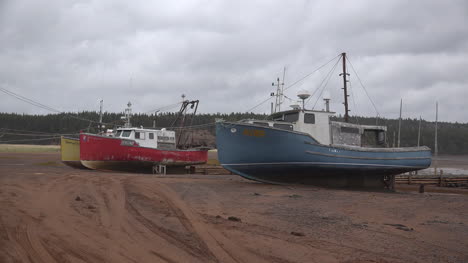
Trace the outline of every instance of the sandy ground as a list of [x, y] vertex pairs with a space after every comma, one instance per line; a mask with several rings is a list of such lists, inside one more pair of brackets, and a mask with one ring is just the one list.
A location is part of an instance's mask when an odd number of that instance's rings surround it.
[[256, 183], [231, 175], [169, 175], [164, 177], [140, 174], [127, 174], [73, 169], [61, 164], [57, 153], [0, 153], [0, 262], [468, 262], [468, 190], [445, 193], [426, 192], [420, 195], [408, 187], [396, 193], [335, 190], [312, 187], [293, 187]]

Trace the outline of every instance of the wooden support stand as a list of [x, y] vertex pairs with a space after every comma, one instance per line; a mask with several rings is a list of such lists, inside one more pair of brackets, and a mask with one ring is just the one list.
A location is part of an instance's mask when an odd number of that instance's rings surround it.
[[153, 174], [164, 175], [166, 175], [166, 165], [155, 164], [154, 166], [153, 164], [153, 168], [152, 170]]

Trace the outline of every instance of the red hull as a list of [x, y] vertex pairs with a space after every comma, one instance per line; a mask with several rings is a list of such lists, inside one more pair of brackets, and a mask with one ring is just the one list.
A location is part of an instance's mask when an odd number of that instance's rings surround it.
[[183, 166], [197, 164], [202, 164], [207, 162], [207, 150], [165, 150], [143, 147], [133, 144], [133, 141], [117, 138], [108, 137], [84, 133], [80, 135], [80, 159], [84, 165], [91, 163], [105, 163], [107, 167], [113, 163], [118, 164], [126, 164], [148, 165], [161, 164], [169, 166]]

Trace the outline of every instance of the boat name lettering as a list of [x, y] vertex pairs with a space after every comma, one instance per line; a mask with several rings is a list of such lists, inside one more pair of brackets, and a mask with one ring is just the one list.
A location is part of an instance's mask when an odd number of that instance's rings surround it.
[[264, 137], [265, 136], [265, 132], [264, 130], [250, 129], [244, 129], [243, 131], [243, 135], [248, 136], [260, 137]]
[[330, 152], [338, 153], [339, 151], [340, 150], [334, 149], [329, 149]]

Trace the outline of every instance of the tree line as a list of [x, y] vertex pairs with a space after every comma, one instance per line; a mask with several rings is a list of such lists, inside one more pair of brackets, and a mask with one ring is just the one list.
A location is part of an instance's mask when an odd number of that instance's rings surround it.
[[[80, 131], [95, 133], [99, 132], [99, 125], [97, 121], [99, 117], [99, 113], [88, 111], [76, 113], [66, 113], [42, 115], [7, 113], [0, 113], [0, 143], [23, 144], [60, 144], [60, 135], [77, 136]], [[438, 150], [440, 154], [468, 154], [468, 123], [438, 122]], [[185, 124], [193, 127], [184, 131], [201, 130], [207, 130], [210, 134], [215, 135], [214, 124], [217, 118], [229, 121], [235, 121], [243, 119], [267, 119], [266, 114], [243, 113], [238, 112], [228, 114], [222, 113], [196, 114], [191, 119], [189, 114], [185, 120]], [[132, 114], [131, 120], [132, 126], [143, 127], [171, 128], [171, 126], [180, 127], [180, 121], [174, 124], [178, 113], [166, 112], [157, 114], [144, 114], [140, 113]], [[390, 146], [397, 145], [398, 129], [398, 119], [391, 119], [353, 116], [350, 122], [361, 124], [387, 126], [387, 142]], [[405, 147], [416, 146], [418, 142], [419, 119], [402, 119], [400, 146]], [[420, 145], [425, 145], [434, 150], [435, 123], [422, 120], [421, 127]], [[121, 118], [124, 113], [115, 113], [105, 112], [102, 119], [105, 129], [111, 129], [122, 126], [124, 122]], [[342, 120], [342, 116], [335, 116], [333, 120]]]

